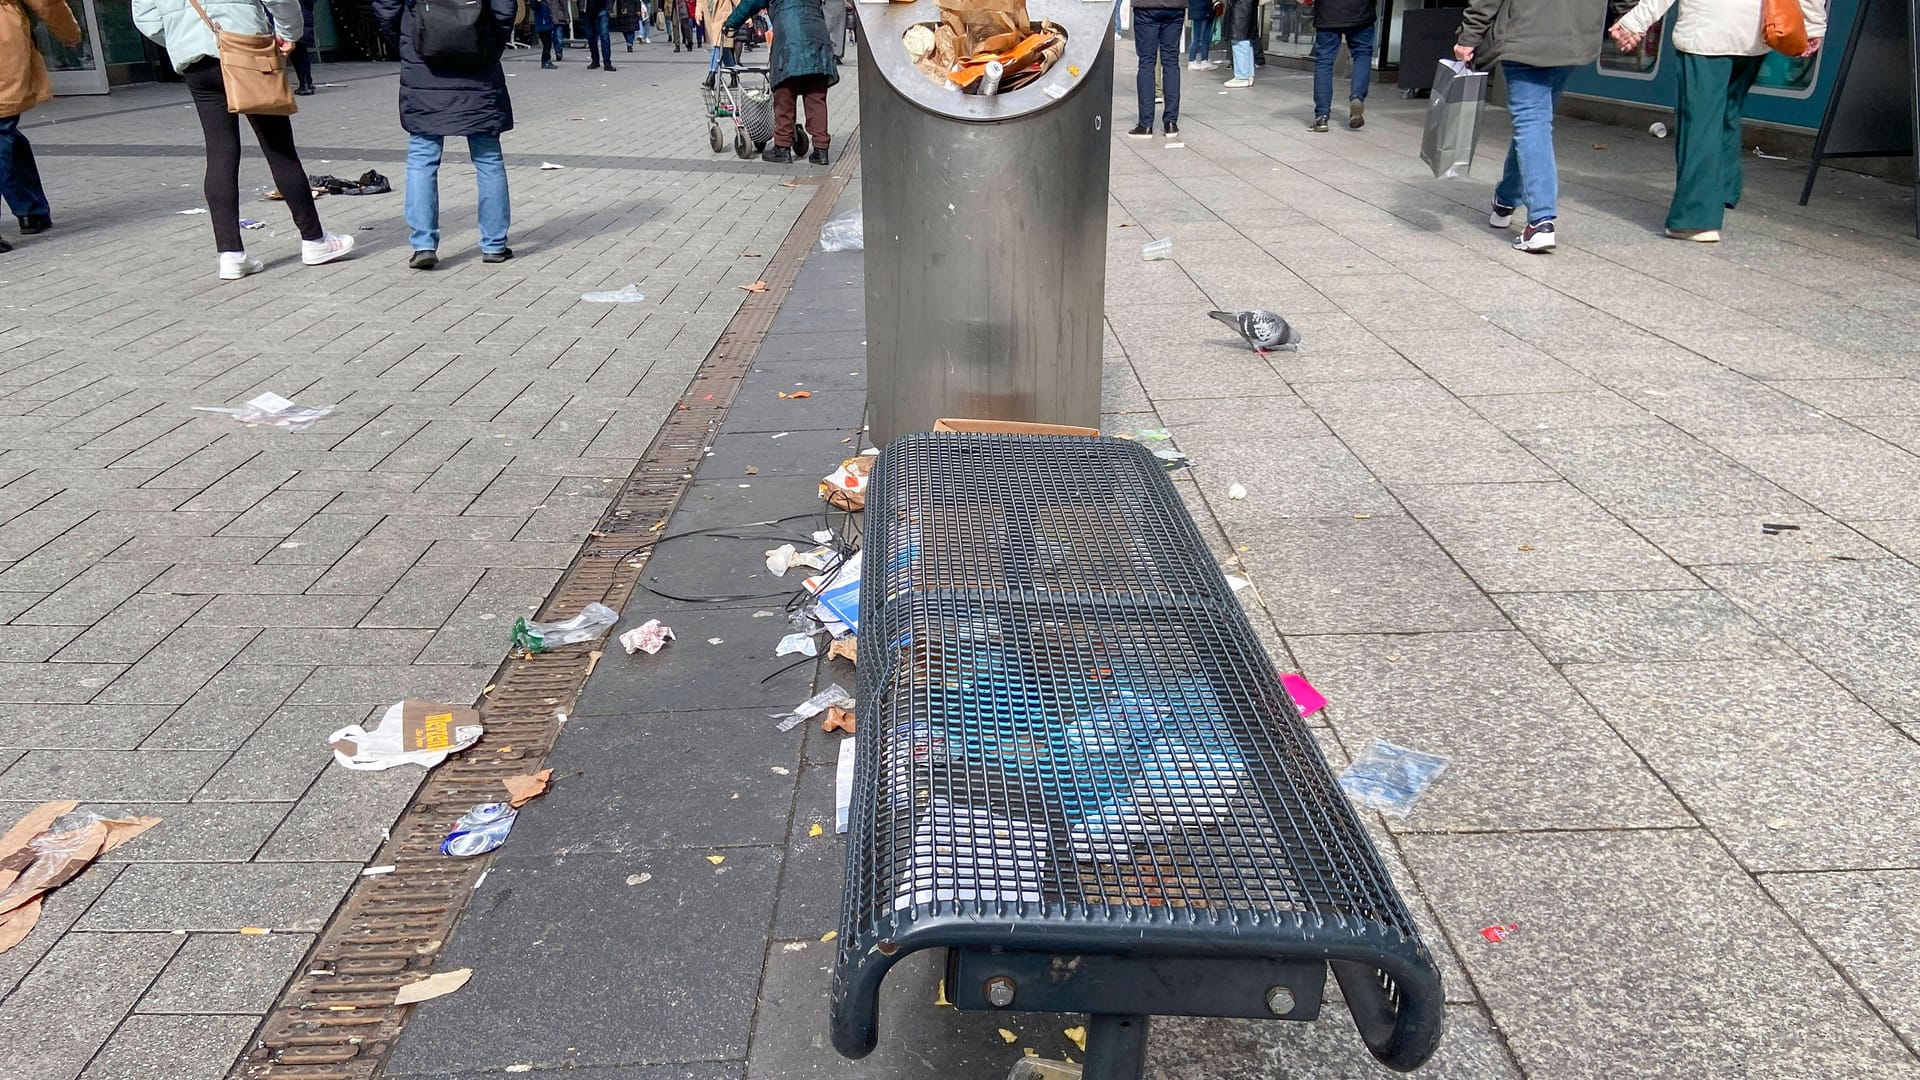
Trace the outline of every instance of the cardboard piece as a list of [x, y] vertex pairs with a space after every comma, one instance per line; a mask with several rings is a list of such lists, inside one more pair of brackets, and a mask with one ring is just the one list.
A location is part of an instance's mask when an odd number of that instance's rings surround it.
[[856, 716], [853, 710], [837, 706], [833, 706], [828, 709], [826, 716], [822, 721], [822, 730], [826, 732], [840, 731], [851, 735], [855, 733], [856, 727]]
[[508, 793], [508, 801], [510, 806], [517, 809], [533, 799], [545, 793], [548, 788], [553, 772], [551, 767], [529, 775], [519, 775], [503, 778], [502, 782]]
[[77, 877], [91, 862], [161, 823], [157, 817], [107, 819], [91, 813], [76, 813], [74, 801], [57, 801], [40, 804], [0, 837], [0, 953], [4, 953], [25, 938], [40, 917], [43, 894]]
[[391, 705], [372, 732], [354, 724], [336, 731], [328, 738], [337, 763], [351, 770], [376, 771], [403, 765], [437, 766], [450, 754], [471, 747], [484, 733], [477, 710], [409, 699]]
[[987, 419], [943, 418], [935, 421], [933, 432], [944, 432], [1037, 435], [1085, 436], [1096, 436], [1100, 434], [1097, 428]]
[[472, 968], [459, 968], [451, 971], [436, 973], [417, 981], [405, 984], [397, 990], [393, 1004], [397, 1006], [412, 1004], [434, 999], [455, 992], [467, 983], [472, 975]]

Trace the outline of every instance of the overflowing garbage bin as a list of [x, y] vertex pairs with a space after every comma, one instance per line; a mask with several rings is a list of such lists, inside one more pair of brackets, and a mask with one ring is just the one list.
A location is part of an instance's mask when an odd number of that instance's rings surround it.
[[960, 417], [1096, 426], [1099, 420], [1113, 60], [1110, 0], [971, 0], [962, 14], [933, 0], [858, 2], [856, 6], [861, 38], [860, 91], [870, 414], [873, 441], [881, 446], [904, 433], [929, 430], [938, 417]]

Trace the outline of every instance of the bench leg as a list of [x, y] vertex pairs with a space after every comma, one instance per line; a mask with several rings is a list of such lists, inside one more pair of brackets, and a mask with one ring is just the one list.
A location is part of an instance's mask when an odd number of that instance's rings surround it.
[[1145, 1080], [1149, 1016], [1094, 1015], [1090, 1017], [1088, 1028], [1087, 1058], [1082, 1075], [1084, 1080]]

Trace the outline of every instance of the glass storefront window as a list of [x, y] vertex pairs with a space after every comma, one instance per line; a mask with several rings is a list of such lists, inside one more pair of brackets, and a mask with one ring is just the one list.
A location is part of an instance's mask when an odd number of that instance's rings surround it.
[[[1598, 67], [1601, 72], [1651, 78], [1656, 68], [1664, 36], [1665, 20], [1649, 28], [1637, 49], [1631, 52], [1622, 52], [1609, 36], [1604, 39]], [[1606, 25], [1610, 27], [1635, 6], [1635, 0], [1609, 0]]]

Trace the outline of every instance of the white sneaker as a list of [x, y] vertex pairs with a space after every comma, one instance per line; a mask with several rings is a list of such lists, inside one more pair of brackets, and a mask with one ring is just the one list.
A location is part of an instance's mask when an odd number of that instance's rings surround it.
[[1243, 88], [1253, 86], [1253, 79], [1232, 78], [1223, 84], [1226, 88]]
[[1695, 230], [1666, 228], [1665, 235], [1670, 238], [1705, 243], [1717, 243], [1721, 239], [1719, 229], [1699, 229]]
[[1187, 68], [1191, 71], [1202, 71], [1207, 69], [1204, 62], [1196, 60], [1188, 61]]
[[259, 260], [243, 252], [221, 252], [218, 256], [218, 277], [222, 280], [236, 280], [262, 271], [265, 267]]
[[302, 240], [302, 261], [307, 265], [321, 265], [344, 257], [350, 253], [355, 245], [353, 236], [328, 232], [320, 240], [312, 241]]

